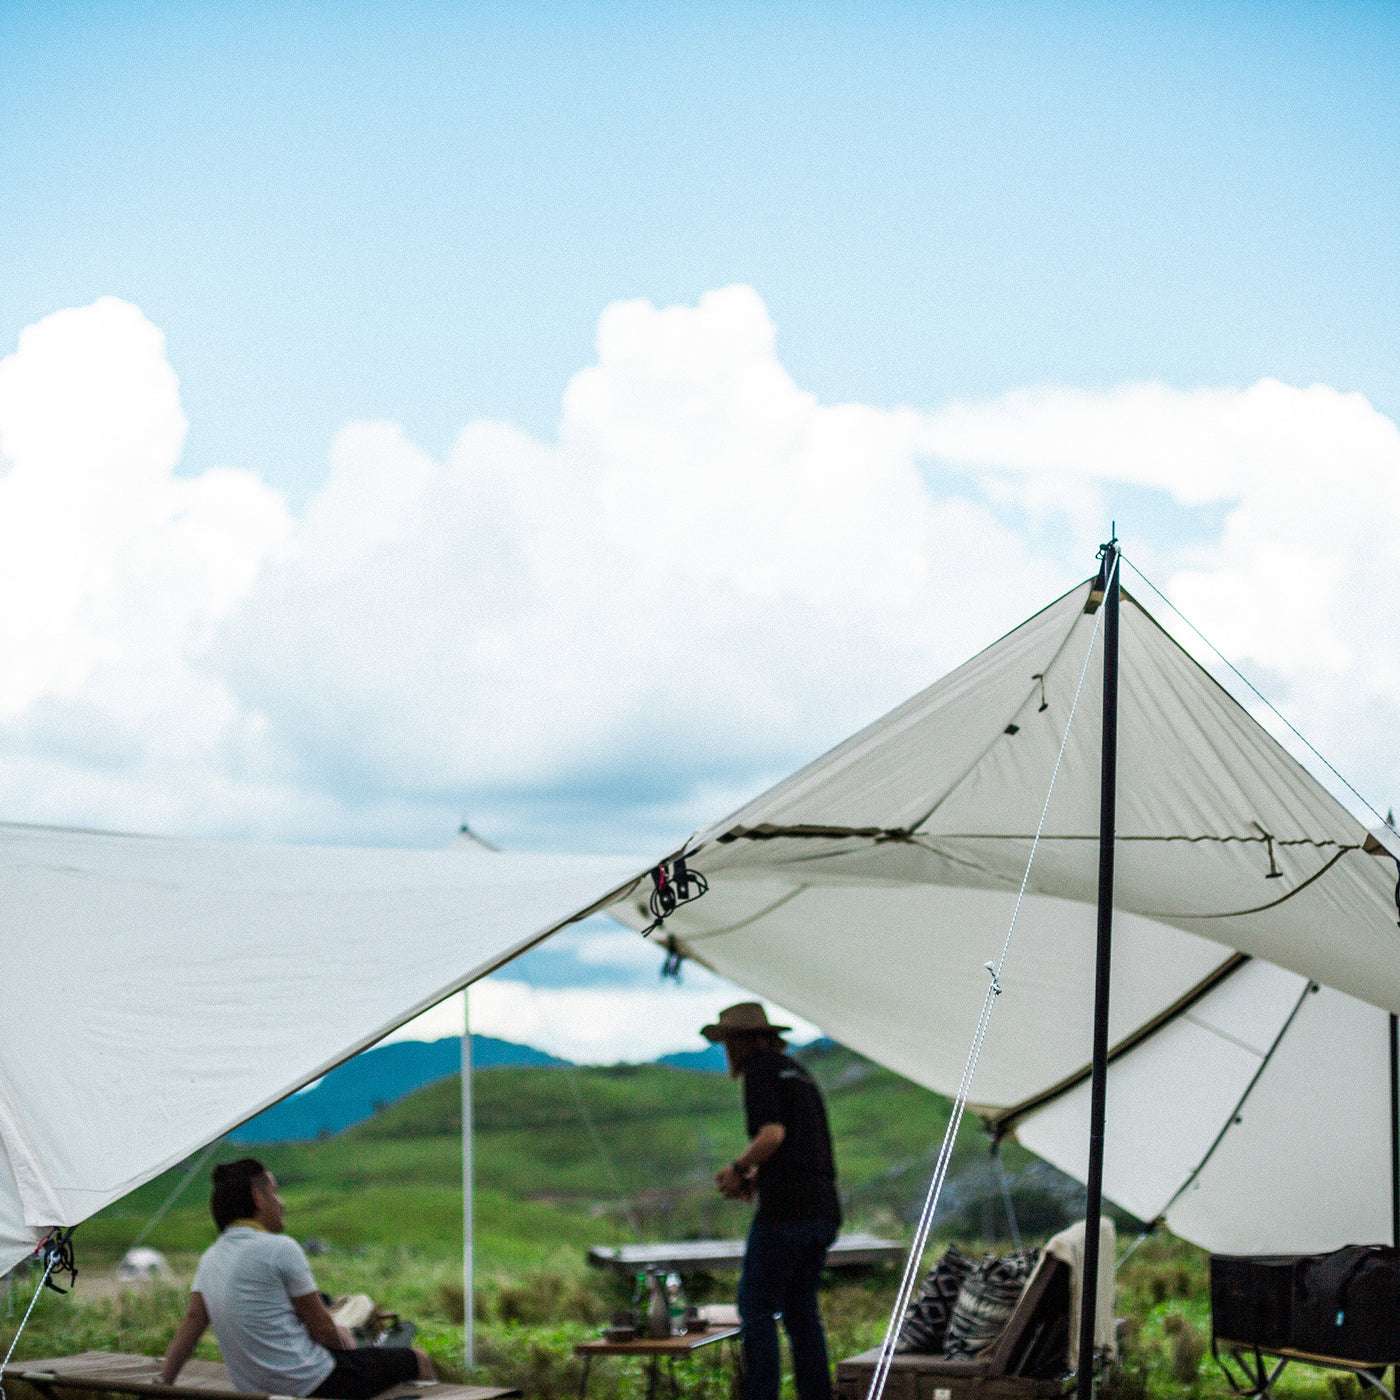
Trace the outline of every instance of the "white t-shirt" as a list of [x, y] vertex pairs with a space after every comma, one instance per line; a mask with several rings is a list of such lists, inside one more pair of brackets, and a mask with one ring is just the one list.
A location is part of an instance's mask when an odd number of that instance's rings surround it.
[[201, 1293], [233, 1384], [238, 1390], [302, 1397], [316, 1389], [335, 1367], [332, 1352], [311, 1338], [290, 1300], [317, 1291], [306, 1256], [295, 1240], [245, 1225], [230, 1225], [202, 1256], [190, 1291]]

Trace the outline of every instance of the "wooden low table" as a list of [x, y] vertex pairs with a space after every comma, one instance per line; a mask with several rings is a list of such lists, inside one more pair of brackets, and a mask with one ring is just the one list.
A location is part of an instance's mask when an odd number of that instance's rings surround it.
[[702, 1348], [716, 1343], [733, 1342], [741, 1334], [738, 1325], [711, 1325], [702, 1331], [688, 1332], [683, 1335], [657, 1339], [641, 1337], [627, 1341], [609, 1341], [603, 1338], [578, 1344], [574, 1347], [575, 1354], [584, 1358], [579, 1393], [580, 1400], [586, 1400], [590, 1367], [593, 1357], [612, 1356], [649, 1358], [646, 1400], [655, 1400], [661, 1360], [667, 1359], [671, 1394], [674, 1400], [679, 1394], [673, 1366], [677, 1358], [688, 1358]]
[[[161, 1358], [102, 1351], [87, 1351], [69, 1356], [11, 1362], [3, 1371], [4, 1381], [24, 1381], [54, 1400], [54, 1388], [146, 1396], [169, 1397], [173, 1400], [292, 1400], [288, 1397], [238, 1391], [233, 1385], [226, 1367], [221, 1363], [193, 1359], [185, 1364], [175, 1385], [165, 1385], [159, 1381]], [[478, 1400], [504, 1400], [522, 1395], [519, 1389], [414, 1381], [402, 1383], [382, 1392], [375, 1400]]]

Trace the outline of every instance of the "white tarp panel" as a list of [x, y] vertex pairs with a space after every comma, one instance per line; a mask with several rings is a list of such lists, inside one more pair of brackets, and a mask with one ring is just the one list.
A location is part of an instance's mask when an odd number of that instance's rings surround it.
[[[1244, 1063], [1232, 1065], [1223, 1048], [1183, 1045], [1176, 1025], [1150, 1042], [1155, 1063], [1133, 1064], [1146, 1050], [1135, 1051], [1110, 1069], [1105, 1174], [1116, 1200], [1146, 1220], [1163, 1214], [1175, 1232], [1230, 1253], [1323, 1251], [1347, 1242], [1390, 1241], [1389, 1016], [1380, 1010], [1276, 969], [1267, 969], [1280, 996], [1264, 1002], [1278, 1017], [1277, 1046], [1266, 1064], [1256, 1042], [1241, 1053]], [[1087, 1086], [1081, 1086], [1021, 1123], [1019, 1140], [1082, 1179], [1087, 1158]], [[1251, 963], [1244, 971], [1254, 975], [1266, 966]]]
[[[0, 827], [0, 1269], [27, 1252], [41, 1227], [82, 1219], [548, 932], [603, 902], [634, 926], [650, 920], [633, 860], [232, 845]], [[1116, 906], [1106, 1192], [1211, 1248], [1267, 1252], [1328, 1247], [1388, 1234], [1387, 1016], [1400, 1008], [1395, 860], [1124, 594], [1122, 617]], [[918, 1082], [953, 1093], [988, 979], [982, 964], [998, 956], [1093, 631], [1085, 584], [862, 733], [693, 839], [686, 849], [711, 890], [667, 920], [682, 950]], [[1097, 863], [1100, 687], [1093, 657], [972, 1096], [981, 1112], [1069, 1171], [1083, 1171]]]
[[[1111, 1198], [1212, 1248], [1268, 1251], [1326, 1247], [1389, 1236], [1388, 1069], [1385, 1010], [1400, 1011], [1395, 860], [1124, 592], [1121, 616], [1116, 904], [1106, 1191]], [[988, 979], [983, 964], [998, 957], [1095, 626], [1085, 583], [938, 683], [688, 843], [689, 864], [708, 878], [710, 891], [669, 918], [666, 929], [689, 955], [820, 1025], [835, 1037], [934, 1090], [955, 1092]], [[1097, 875], [1102, 663], [1095, 647], [972, 1093], [974, 1105], [1068, 1171], [1084, 1174]], [[634, 926], [644, 921], [640, 890], [610, 911]], [[1310, 978], [1328, 989], [1299, 1005]]]
[[438, 852], [215, 843], [0, 825], [0, 1273], [29, 1252], [47, 1227], [80, 1221], [505, 960], [633, 877], [641, 864], [635, 859], [503, 854], [459, 848]]

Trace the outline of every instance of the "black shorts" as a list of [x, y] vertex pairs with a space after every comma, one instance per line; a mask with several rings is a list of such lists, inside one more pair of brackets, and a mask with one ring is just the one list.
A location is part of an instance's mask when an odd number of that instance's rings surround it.
[[336, 1365], [323, 1382], [309, 1394], [321, 1400], [367, 1400], [401, 1382], [418, 1379], [418, 1360], [412, 1348], [371, 1346], [350, 1350], [331, 1350]]

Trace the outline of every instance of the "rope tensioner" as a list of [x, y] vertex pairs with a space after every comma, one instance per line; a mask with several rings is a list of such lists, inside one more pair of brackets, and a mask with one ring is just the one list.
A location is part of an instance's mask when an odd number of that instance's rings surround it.
[[46, 1286], [59, 1294], [69, 1292], [52, 1281], [54, 1272], [69, 1274], [69, 1289], [75, 1283], [77, 1275], [71, 1238], [76, 1227], [56, 1228], [35, 1248], [31, 1259], [44, 1264], [44, 1272], [21, 1321], [12, 1338], [4, 1359], [0, 1364], [0, 1400], [5, 1400], [3, 1375], [39, 1298]]
[[[72, 1239], [75, 1227], [71, 1226], [65, 1229], [54, 1230], [36, 1249], [35, 1256], [46, 1263], [44, 1286], [64, 1295], [75, 1284], [78, 1271], [76, 1267]], [[68, 1288], [61, 1288], [52, 1280], [55, 1273], [68, 1275], [69, 1281]]]

